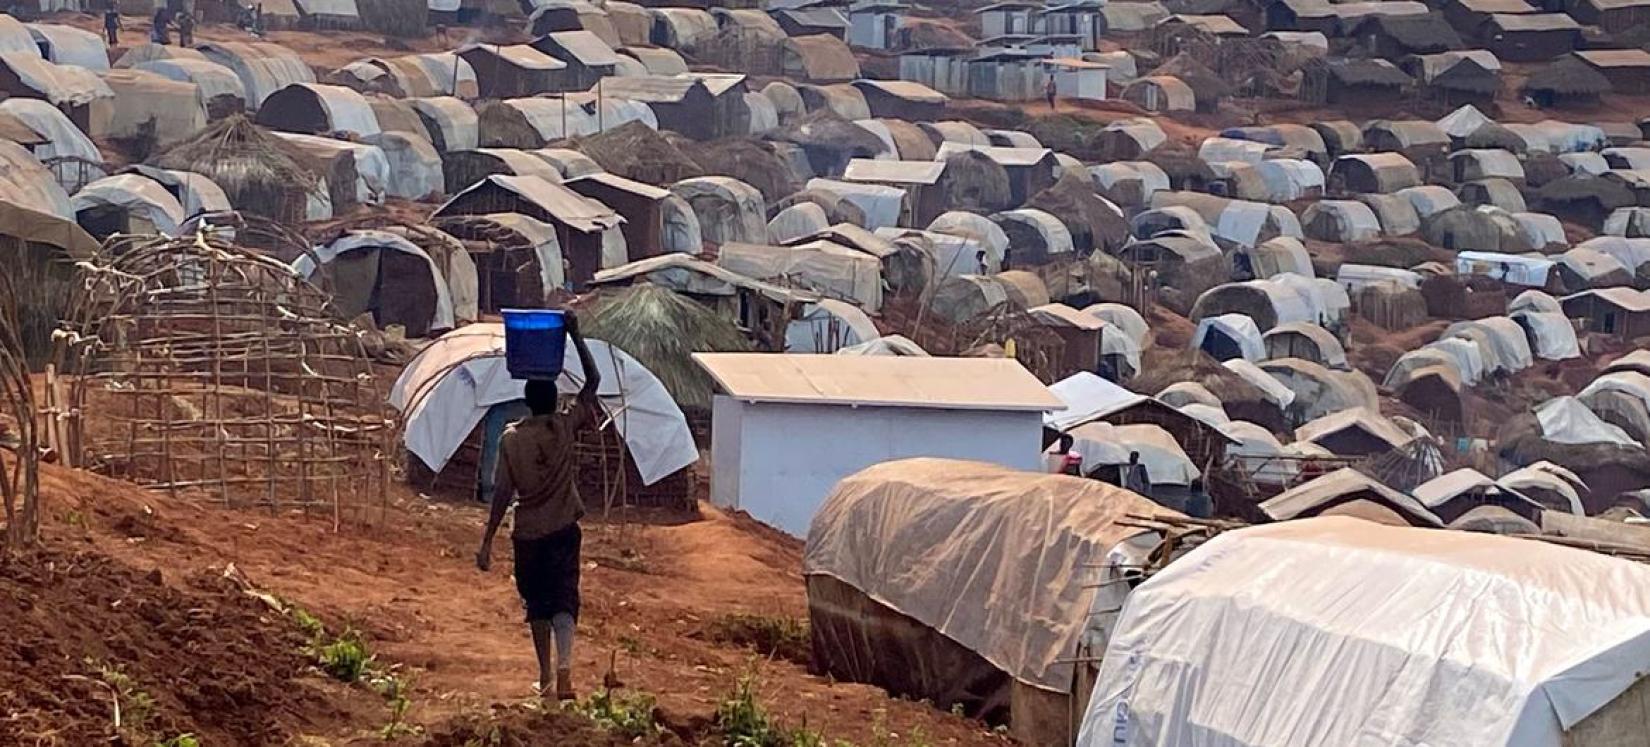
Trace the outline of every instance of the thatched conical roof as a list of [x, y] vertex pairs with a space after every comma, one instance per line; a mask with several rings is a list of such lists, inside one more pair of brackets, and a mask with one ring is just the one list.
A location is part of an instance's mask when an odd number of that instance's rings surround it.
[[653, 185], [667, 186], [681, 180], [705, 175], [703, 170], [666, 137], [640, 121], [630, 121], [618, 127], [593, 135], [573, 139], [569, 147], [588, 156], [609, 173]]
[[1130, 231], [1129, 222], [1096, 193], [1092, 181], [1075, 173], [1065, 173], [1056, 183], [1033, 196], [1024, 207], [1041, 210], [1057, 217], [1064, 223], [1072, 235], [1074, 244], [1079, 251], [1099, 251], [1110, 253], [1120, 248], [1128, 240]]
[[148, 163], [156, 167], [202, 174], [223, 189], [236, 210], [280, 220], [304, 220], [308, 196], [325, 194], [322, 179], [325, 169], [297, 149], [256, 125], [243, 115], [229, 117], [151, 157]]
[[842, 151], [850, 157], [873, 158], [883, 150], [884, 144], [876, 135], [827, 109], [821, 109], [810, 113], [795, 122], [765, 134], [768, 139], [790, 143], [807, 148], [827, 148]]
[[602, 292], [581, 320], [582, 333], [591, 338], [605, 341], [628, 353], [655, 375], [681, 408], [709, 411], [714, 383], [707, 373], [691, 359], [694, 352], [739, 352], [751, 350], [750, 343], [733, 323], [693, 300], [649, 283], [638, 283], [630, 287]]

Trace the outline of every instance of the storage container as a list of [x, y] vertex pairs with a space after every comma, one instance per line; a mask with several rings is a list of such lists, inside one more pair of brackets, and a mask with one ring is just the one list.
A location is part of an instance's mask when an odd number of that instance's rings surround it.
[[566, 320], [564, 312], [556, 310], [526, 310], [504, 309], [502, 313], [505, 331], [505, 355], [507, 368], [513, 378], [531, 380], [553, 380], [562, 372], [566, 345]]

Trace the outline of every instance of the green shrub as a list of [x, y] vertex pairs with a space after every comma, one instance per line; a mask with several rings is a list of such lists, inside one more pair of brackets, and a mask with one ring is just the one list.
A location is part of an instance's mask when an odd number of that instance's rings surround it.
[[574, 706], [574, 710], [595, 722], [600, 728], [628, 739], [636, 739], [661, 733], [663, 729], [657, 722], [655, 697], [644, 693], [621, 694], [603, 688], [591, 694], [587, 700]]

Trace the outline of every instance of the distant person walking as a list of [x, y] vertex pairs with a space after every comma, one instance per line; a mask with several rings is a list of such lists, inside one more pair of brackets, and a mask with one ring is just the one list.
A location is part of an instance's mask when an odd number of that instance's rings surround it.
[[150, 38], [151, 42], [161, 45], [168, 45], [170, 41], [168, 29], [171, 19], [170, 9], [164, 6], [157, 9], [153, 17]]
[[195, 26], [195, 20], [192, 12], [187, 11], [178, 16], [176, 24], [180, 46], [187, 48], [193, 48], [193, 33]]
[[[491, 511], [475, 562], [483, 573], [490, 569], [493, 539], [511, 506], [515, 506], [512, 541], [516, 587], [523, 601], [539, 666], [538, 693], [549, 695], [554, 671], [554, 694], [561, 701], [575, 698], [571, 676], [573, 640], [580, 606], [579, 583], [582, 535], [578, 522], [585, 512], [576, 483], [575, 440], [596, 406], [600, 375], [574, 316], [569, 311], [566, 325], [586, 378], [573, 409], [561, 412], [555, 381], [531, 380], [525, 386], [525, 402], [532, 416], [507, 428], [500, 439], [500, 457], [493, 481]], [[552, 643], [555, 654], [554, 669], [551, 660]]]
[[118, 45], [119, 41], [118, 37], [121, 26], [119, 13], [111, 0], [111, 5], [103, 12], [103, 22], [107, 45], [112, 48]]
[[1049, 76], [1046, 80], [1044, 88], [1044, 93], [1051, 111], [1056, 110], [1056, 102], [1057, 88], [1055, 80], [1053, 76]]

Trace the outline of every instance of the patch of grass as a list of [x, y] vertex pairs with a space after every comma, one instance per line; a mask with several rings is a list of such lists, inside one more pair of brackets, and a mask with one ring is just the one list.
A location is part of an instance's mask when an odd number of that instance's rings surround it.
[[341, 636], [316, 648], [315, 653], [318, 664], [327, 674], [342, 682], [353, 683], [361, 680], [373, 664], [373, 658], [364, 642], [356, 632], [347, 628]]
[[732, 693], [718, 705], [715, 722], [725, 747], [854, 747], [853, 743], [843, 740], [830, 740], [821, 733], [803, 726], [795, 729], [789, 729], [777, 723], [760, 703], [757, 695], [758, 679], [753, 673], [739, 678]]
[[748, 647], [765, 656], [782, 659], [806, 666], [811, 663], [811, 642], [809, 625], [804, 621], [789, 617], [739, 614], [718, 617], [708, 625], [706, 636], [710, 641]]
[[572, 709], [592, 720], [602, 729], [632, 740], [659, 734], [665, 730], [657, 721], [655, 697], [644, 693], [620, 694], [604, 688], [593, 693], [584, 701], [575, 704]]
[[155, 747], [201, 747], [201, 742], [193, 733], [184, 733], [156, 743]]
[[739, 679], [732, 694], [718, 705], [714, 721], [724, 737], [724, 744], [730, 747], [781, 747], [784, 743], [782, 730], [774, 723], [756, 697], [756, 678], [751, 674]]
[[305, 652], [314, 659], [318, 668], [333, 678], [345, 683], [362, 683], [385, 699], [389, 712], [388, 720], [377, 732], [385, 742], [421, 733], [422, 728], [406, 720], [411, 708], [411, 683], [400, 674], [398, 666], [383, 667], [377, 660], [358, 631], [347, 627], [336, 638], [329, 635], [324, 624], [314, 615], [296, 604], [282, 603], [286, 612], [309, 637]]

